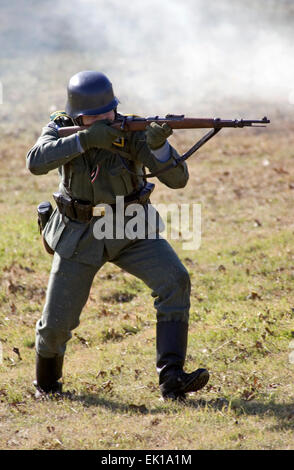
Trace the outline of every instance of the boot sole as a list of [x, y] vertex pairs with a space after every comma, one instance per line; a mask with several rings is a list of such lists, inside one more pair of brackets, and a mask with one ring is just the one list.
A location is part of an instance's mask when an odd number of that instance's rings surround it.
[[207, 370], [205, 369], [200, 369], [195, 372], [195, 373], [187, 383], [181, 388], [181, 392], [184, 393], [195, 392], [203, 388], [207, 383], [209, 379], [209, 374]]

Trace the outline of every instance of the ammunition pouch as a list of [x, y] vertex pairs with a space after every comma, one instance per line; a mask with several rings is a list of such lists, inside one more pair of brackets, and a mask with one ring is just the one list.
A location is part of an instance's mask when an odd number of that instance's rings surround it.
[[[146, 183], [143, 188], [129, 195], [124, 198], [125, 206], [137, 203], [143, 205], [150, 203], [150, 196], [154, 189], [155, 185], [151, 183], [146, 182]], [[115, 203], [114, 205], [111, 206], [115, 206]]]
[[62, 217], [66, 216], [70, 219], [80, 221], [78, 222], [87, 223], [91, 220], [92, 216], [92, 210], [93, 206], [91, 202], [82, 200], [74, 199], [59, 192], [52, 194], [55, 201], [59, 211], [62, 215]]

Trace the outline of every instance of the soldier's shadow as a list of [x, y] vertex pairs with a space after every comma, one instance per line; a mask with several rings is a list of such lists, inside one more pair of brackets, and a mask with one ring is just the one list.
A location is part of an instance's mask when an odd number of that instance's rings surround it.
[[275, 402], [266, 403], [257, 400], [255, 401], [233, 400], [230, 404], [227, 399], [219, 398], [208, 400], [195, 398], [190, 395], [184, 403], [165, 402], [161, 401], [159, 397], [156, 397], [154, 406], [148, 407], [144, 404], [123, 403], [115, 398], [106, 398], [96, 393], [77, 394], [76, 392], [68, 392], [64, 396], [71, 401], [80, 403], [87, 407], [102, 407], [116, 413], [131, 413], [155, 415], [160, 414], [168, 414], [172, 413], [177, 414], [188, 408], [196, 410], [201, 410], [206, 409], [212, 411], [226, 413], [229, 409], [234, 412], [237, 421], [238, 417], [255, 416], [266, 419], [273, 415], [277, 420], [277, 424], [271, 427], [273, 431], [294, 430], [294, 403], [273, 403]]
[[108, 399], [96, 393], [90, 393], [78, 394], [75, 392], [66, 392], [63, 394], [63, 398], [67, 398], [65, 399], [82, 404], [85, 408], [94, 407], [102, 407], [106, 409], [110, 410], [114, 413], [125, 413], [129, 411], [134, 411], [143, 414], [150, 412], [145, 405], [134, 405], [126, 404], [110, 398]]
[[196, 409], [205, 408], [217, 411], [223, 411], [225, 414], [228, 409], [233, 411], [237, 421], [238, 417], [255, 416], [266, 419], [273, 417], [277, 418], [277, 423], [269, 428], [273, 431], [292, 430], [294, 429], [294, 403], [279, 403], [271, 402], [265, 403], [258, 400], [247, 401], [239, 399], [234, 400], [230, 403], [226, 400], [221, 398], [217, 398], [213, 400], [205, 400], [201, 399], [199, 400], [187, 399], [185, 406], [191, 407]]

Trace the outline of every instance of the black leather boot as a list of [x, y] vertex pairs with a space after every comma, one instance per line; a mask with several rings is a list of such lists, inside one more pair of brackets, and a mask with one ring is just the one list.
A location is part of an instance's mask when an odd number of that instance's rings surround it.
[[62, 376], [62, 369], [64, 356], [56, 356], [52, 358], [45, 358], [36, 353], [36, 381], [33, 382], [37, 390], [35, 397], [38, 398], [47, 394], [61, 394], [62, 390], [62, 384], [58, 381]]
[[197, 391], [204, 387], [207, 383], [209, 379], [209, 372], [205, 369], [198, 369], [191, 373], [185, 373], [183, 369], [186, 355], [188, 331], [188, 324], [180, 321], [157, 322], [157, 359], [156, 364], [159, 377], [159, 383], [161, 392], [164, 399], [184, 400], [186, 393]]

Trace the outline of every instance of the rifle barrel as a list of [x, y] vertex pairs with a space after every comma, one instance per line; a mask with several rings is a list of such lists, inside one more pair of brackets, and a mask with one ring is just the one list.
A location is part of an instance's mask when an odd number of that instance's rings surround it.
[[[265, 125], [271, 122], [265, 117], [261, 120], [223, 120], [219, 118], [186, 118], [183, 116], [169, 115], [164, 118], [155, 117], [139, 118], [131, 116], [127, 116], [112, 123], [111, 126], [117, 129], [121, 129], [127, 131], [140, 131], [145, 130], [148, 125], [152, 122], [155, 122], [159, 124], [167, 123], [172, 129], [183, 129], [206, 128], [210, 128], [219, 129], [225, 127], [241, 128], [249, 126], [254, 127], [265, 127]], [[61, 127], [58, 129], [59, 137], [65, 137], [86, 129], [90, 126], [72, 126], [70, 127]]]

